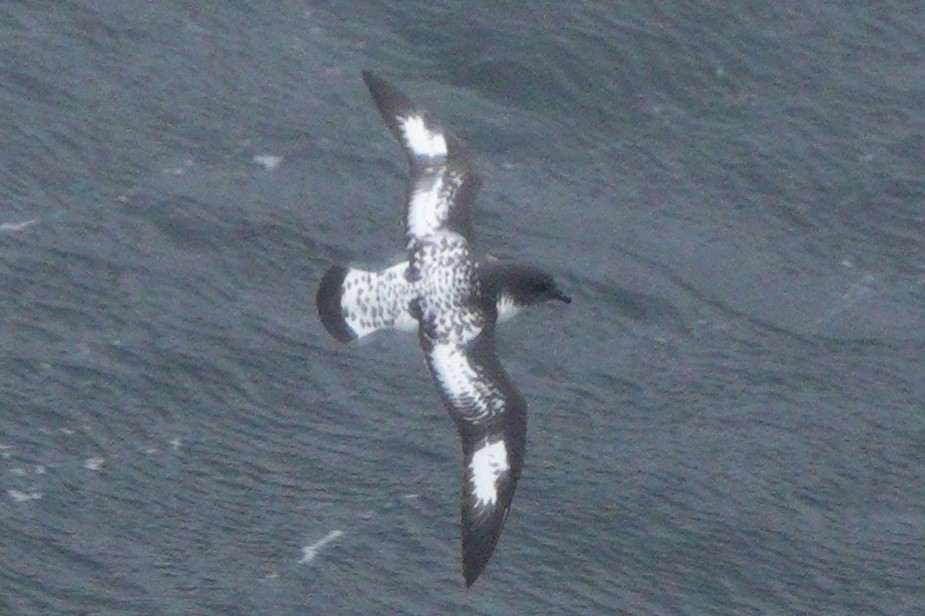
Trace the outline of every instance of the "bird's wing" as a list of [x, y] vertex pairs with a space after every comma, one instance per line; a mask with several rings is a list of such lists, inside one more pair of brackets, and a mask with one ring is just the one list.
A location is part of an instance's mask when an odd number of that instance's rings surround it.
[[464, 455], [464, 465], [461, 502], [463, 571], [467, 586], [471, 586], [489, 560], [500, 536], [523, 464], [525, 452], [527, 406], [523, 397], [511, 382], [494, 353], [493, 328], [488, 328], [467, 344], [448, 342], [431, 342], [422, 336], [422, 341], [428, 364], [445, 404], [459, 431]]
[[470, 165], [469, 158], [462, 143], [444, 131], [443, 127], [425, 110], [417, 106], [404, 94], [386, 81], [367, 71], [363, 71], [363, 78], [389, 130], [402, 146], [410, 161], [411, 171], [408, 185], [405, 212], [406, 233], [410, 239], [420, 238], [442, 230], [454, 231], [468, 240], [472, 239], [471, 214], [482, 180]]

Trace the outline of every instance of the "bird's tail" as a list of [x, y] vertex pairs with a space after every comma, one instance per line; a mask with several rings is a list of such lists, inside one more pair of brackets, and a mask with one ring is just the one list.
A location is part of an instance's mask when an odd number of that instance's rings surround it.
[[409, 313], [408, 305], [413, 295], [413, 286], [404, 276], [409, 264], [405, 262], [378, 272], [369, 271], [341, 266], [332, 266], [323, 276], [316, 297], [316, 304], [320, 318], [326, 330], [336, 339], [342, 342], [349, 342], [373, 333], [381, 329], [398, 329], [415, 332], [417, 323]]

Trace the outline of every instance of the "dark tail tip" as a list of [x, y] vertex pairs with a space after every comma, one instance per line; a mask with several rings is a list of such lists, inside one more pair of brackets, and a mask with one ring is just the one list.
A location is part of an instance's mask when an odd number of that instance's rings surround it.
[[343, 282], [349, 270], [342, 266], [333, 266], [326, 272], [321, 281], [316, 297], [316, 303], [319, 316], [322, 323], [331, 336], [341, 342], [350, 342], [358, 337], [345, 320], [341, 303], [343, 292]]

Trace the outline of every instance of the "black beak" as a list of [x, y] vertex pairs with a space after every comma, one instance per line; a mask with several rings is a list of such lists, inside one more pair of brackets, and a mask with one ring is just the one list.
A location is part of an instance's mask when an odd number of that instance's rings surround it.
[[563, 302], [567, 304], [571, 303], [571, 298], [560, 291], [556, 290], [552, 296], [552, 299], [558, 300]]

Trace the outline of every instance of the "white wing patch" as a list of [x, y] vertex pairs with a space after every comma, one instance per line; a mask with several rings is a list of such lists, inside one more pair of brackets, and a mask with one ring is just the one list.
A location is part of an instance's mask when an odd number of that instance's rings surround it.
[[506, 445], [503, 440], [485, 443], [473, 453], [469, 468], [471, 475], [471, 490], [480, 507], [494, 507], [498, 497], [497, 482], [501, 475], [509, 471], [509, 465]]
[[436, 232], [442, 229], [448, 220], [452, 208], [456, 207], [456, 195], [465, 180], [464, 175], [457, 171], [449, 170], [442, 164], [437, 164], [417, 172], [408, 206], [408, 230], [411, 235], [419, 238]]
[[446, 158], [448, 154], [448, 145], [442, 130], [429, 127], [424, 117], [419, 114], [397, 118], [406, 148], [413, 158], [433, 159], [429, 161], [421, 161], [424, 165], [415, 172], [414, 185], [408, 206], [408, 231], [414, 237], [422, 237], [441, 228], [445, 222], [451, 206], [449, 201], [456, 186], [453, 182], [454, 177], [446, 177]]
[[474, 421], [486, 416], [492, 411], [492, 401], [503, 402], [499, 394], [490, 389], [490, 384], [473, 369], [463, 347], [450, 343], [434, 345], [430, 358], [434, 374], [443, 393], [457, 413], [464, 409], [467, 421]]
[[446, 157], [448, 153], [447, 143], [442, 131], [433, 131], [428, 127], [424, 117], [417, 115], [397, 118], [407, 147], [411, 150], [413, 155], [433, 158], [438, 157]]

